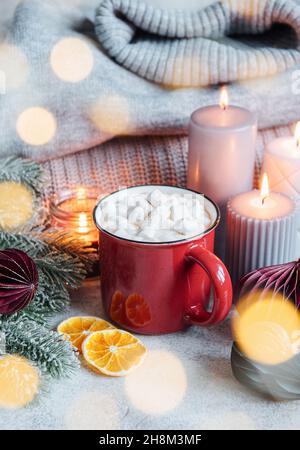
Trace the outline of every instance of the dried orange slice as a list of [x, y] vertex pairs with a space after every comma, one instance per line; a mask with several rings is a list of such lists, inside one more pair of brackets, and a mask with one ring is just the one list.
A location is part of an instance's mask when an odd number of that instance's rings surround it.
[[118, 377], [126, 375], [139, 366], [143, 361], [146, 354], [146, 349], [141, 341], [126, 331], [114, 329], [112, 330], [96, 331], [86, 338], [82, 346], [83, 356], [87, 363], [105, 375]]
[[150, 323], [151, 319], [151, 315], [149, 307], [145, 299], [141, 295], [137, 294], [131, 294], [126, 300], [125, 306], [126, 310], [126, 314], [127, 318], [131, 325], [138, 327], [142, 327]]
[[117, 323], [122, 325], [126, 325], [127, 323], [126, 319], [125, 304], [126, 297], [124, 295], [121, 291], [116, 291], [113, 296], [112, 299], [110, 309], [110, 315], [113, 321]]
[[82, 344], [86, 337], [92, 333], [96, 331], [110, 329], [114, 329], [115, 327], [103, 319], [91, 316], [87, 316], [83, 317], [72, 317], [64, 321], [58, 326], [57, 331], [62, 334], [63, 334], [65, 338], [71, 342], [74, 347], [75, 347], [81, 352], [82, 348]]

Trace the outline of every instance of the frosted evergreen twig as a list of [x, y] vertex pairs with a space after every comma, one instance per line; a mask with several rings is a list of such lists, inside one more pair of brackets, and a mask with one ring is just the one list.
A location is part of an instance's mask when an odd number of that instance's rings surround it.
[[35, 162], [27, 159], [20, 158], [20, 157], [13, 156], [6, 158], [0, 158], [0, 181], [14, 181], [20, 183], [25, 184], [35, 192], [39, 196], [41, 196], [45, 188], [45, 185], [48, 181], [46, 176], [41, 166]]
[[70, 376], [79, 366], [79, 361], [75, 352], [69, 341], [64, 340], [62, 336], [55, 332], [38, 325], [36, 322], [26, 318], [13, 318], [12, 315], [9, 319], [0, 321], [0, 330], [5, 333], [6, 343], [6, 350], [10, 353], [17, 353], [23, 355], [37, 364], [43, 372], [47, 372], [53, 377]]

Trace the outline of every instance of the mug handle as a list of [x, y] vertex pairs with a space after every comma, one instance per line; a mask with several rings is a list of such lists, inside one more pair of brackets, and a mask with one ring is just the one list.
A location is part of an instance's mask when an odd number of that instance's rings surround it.
[[226, 318], [230, 310], [232, 303], [232, 295], [233, 295], [231, 279], [227, 269], [221, 260], [214, 254], [205, 248], [198, 244], [194, 244], [188, 250], [186, 256], [187, 260], [198, 264], [204, 269], [210, 278], [214, 289], [214, 301], [212, 311], [208, 312], [202, 303], [196, 306], [191, 306], [186, 310], [185, 319], [190, 325], [208, 326], [218, 324]]

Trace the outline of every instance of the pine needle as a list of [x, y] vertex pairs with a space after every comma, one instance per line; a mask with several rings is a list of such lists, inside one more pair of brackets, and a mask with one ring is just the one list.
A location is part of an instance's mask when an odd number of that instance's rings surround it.
[[47, 373], [56, 378], [72, 375], [79, 366], [79, 361], [75, 352], [70, 343], [64, 339], [60, 334], [45, 328], [41, 326], [34, 321], [24, 317], [16, 319], [11, 317], [10, 319], [0, 322], [1, 331], [4, 332], [6, 341], [6, 351], [9, 353], [17, 353], [23, 355], [37, 364], [42, 371]]
[[41, 196], [45, 188], [45, 184], [49, 181], [46, 176], [40, 165], [30, 160], [14, 156], [3, 159], [0, 159], [0, 181], [14, 181], [18, 183], [25, 184], [31, 189], [39, 196]]
[[35, 212], [31, 221], [21, 230], [15, 233], [0, 229], [0, 250], [11, 248], [21, 250], [28, 254], [36, 263], [39, 273], [39, 283], [38, 290], [31, 304], [19, 312], [9, 315], [0, 315], [0, 332], [4, 333], [7, 352], [21, 354], [36, 363], [42, 370], [54, 377], [68, 376], [78, 367], [79, 362], [72, 346], [57, 333], [49, 330], [49, 320], [52, 314], [66, 310], [70, 302], [70, 296], [67, 288], [77, 288], [82, 283], [91, 264], [89, 256], [92, 251], [84, 246], [81, 241], [64, 232], [45, 228], [47, 223], [48, 211], [43, 199], [43, 192], [47, 181], [41, 166], [34, 162], [15, 157], [0, 159], [0, 181], [12, 181], [26, 185], [33, 192]]

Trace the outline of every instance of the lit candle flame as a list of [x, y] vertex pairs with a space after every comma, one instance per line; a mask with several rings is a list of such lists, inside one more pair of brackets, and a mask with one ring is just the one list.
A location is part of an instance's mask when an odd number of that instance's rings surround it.
[[270, 195], [269, 182], [268, 177], [266, 173], [264, 173], [262, 181], [261, 189], [260, 194], [262, 202], [262, 205], [264, 205], [265, 201], [269, 196]]
[[86, 213], [81, 213], [79, 214], [78, 227], [78, 233], [83, 234], [85, 234], [89, 232], [89, 228], [88, 217]]
[[297, 147], [299, 147], [300, 149], [300, 121], [299, 121], [296, 126], [295, 133], [295, 137], [297, 145]]
[[220, 100], [220, 104], [219, 102], [220, 107], [222, 110], [226, 110], [228, 107], [229, 103], [229, 99], [227, 90], [225, 86], [224, 85], [221, 89]]
[[78, 187], [77, 194], [77, 199], [79, 200], [83, 200], [87, 198], [86, 189], [84, 187], [80, 187], [79, 189]]

